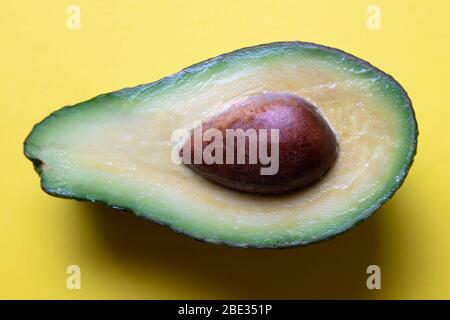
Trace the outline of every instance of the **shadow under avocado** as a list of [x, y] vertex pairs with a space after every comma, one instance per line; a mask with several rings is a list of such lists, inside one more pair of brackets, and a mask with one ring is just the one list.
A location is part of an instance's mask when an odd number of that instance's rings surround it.
[[[188, 279], [206, 293], [198, 298], [261, 299], [362, 299], [375, 297], [377, 292], [368, 290], [366, 286], [366, 269], [368, 265], [375, 264], [381, 265], [380, 250], [382, 219], [394, 209], [391, 201], [371, 218], [349, 231], [330, 240], [304, 247], [281, 249], [245, 249], [214, 245], [194, 240], [184, 235], [176, 233], [167, 228], [135, 216], [130, 213], [122, 212], [99, 205], [79, 203], [80, 210], [85, 211], [97, 230], [99, 239], [104, 242], [105, 250], [116, 259], [120, 259], [127, 264], [136, 264], [139, 279], [148, 283], [150, 291], [152, 287], [152, 270], [163, 270], [165, 276]], [[177, 298], [185, 297], [174, 292]]]

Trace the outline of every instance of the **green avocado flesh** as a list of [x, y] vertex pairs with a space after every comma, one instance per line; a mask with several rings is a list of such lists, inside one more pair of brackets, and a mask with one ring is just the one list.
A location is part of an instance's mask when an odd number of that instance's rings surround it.
[[[339, 50], [310, 43], [284, 42], [246, 48], [202, 62], [155, 82], [98, 96], [88, 101], [60, 109], [35, 126], [25, 142], [25, 154], [34, 164], [41, 177], [41, 185], [45, 192], [55, 196], [103, 203], [109, 206], [128, 210], [198, 239], [242, 247], [283, 247], [306, 244], [325, 239], [345, 231], [369, 216], [393, 195], [405, 178], [415, 155], [418, 134], [414, 112], [406, 92], [393, 78], [366, 62]], [[335, 132], [339, 145], [339, 155], [333, 166], [323, 178], [311, 186], [281, 195], [263, 196], [235, 191], [217, 185], [195, 174], [185, 166], [172, 162], [171, 155], [174, 145], [171, 139], [173, 131], [180, 128], [190, 128], [225, 110], [233, 102], [261, 92], [279, 92], [296, 94], [316, 106]]]

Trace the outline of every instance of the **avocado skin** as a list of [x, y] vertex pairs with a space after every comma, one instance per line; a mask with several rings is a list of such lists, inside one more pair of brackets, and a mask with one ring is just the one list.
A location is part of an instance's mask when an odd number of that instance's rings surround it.
[[[85, 202], [98, 203], [114, 209], [132, 213], [139, 217], [152, 221], [169, 228], [174, 231], [188, 236], [198, 241], [220, 245], [226, 245], [238, 248], [275, 249], [294, 248], [322, 242], [331, 239], [352, 229], [357, 225], [371, 217], [381, 206], [391, 199], [397, 190], [402, 186], [407, 175], [413, 163], [417, 150], [419, 130], [415, 112], [413, 108], [411, 100], [404, 88], [396, 81], [394, 77], [374, 66], [367, 61], [339, 49], [310, 42], [294, 41], [284, 41], [257, 45], [235, 50], [194, 64], [174, 74], [156, 81], [99, 95], [82, 103], [93, 102], [98, 99], [113, 98], [121, 97], [128, 94], [133, 94], [134, 90], [138, 90], [144, 88], [156, 87], [175, 80], [181, 76], [192, 71], [202, 68], [215, 61], [239, 54], [248, 53], [263, 48], [267, 50], [281, 46], [288, 47], [310, 47], [324, 50], [325, 51], [337, 53], [351, 60], [354, 60], [384, 76], [402, 93], [402, 97], [407, 101], [407, 107], [412, 116], [409, 125], [413, 133], [414, 138], [411, 144], [408, 148], [408, 154], [407, 161], [397, 176], [396, 182], [392, 186], [390, 190], [381, 198], [365, 211], [364, 217], [358, 220], [354, 220], [352, 224], [346, 226], [333, 234], [329, 236], [326, 235], [310, 242], [294, 244], [277, 244], [269, 245], [265, 244], [261, 245], [250, 243], [244, 245], [226, 241], [213, 241], [201, 238], [185, 233], [170, 225], [155, 221], [137, 212], [131, 208], [122, 207], [109, 204], [104, 201], [87, 199], [74, 196], [69, 196], [59, 193], [53, 192], [46, 187], [45, 183], [41, 178], [41, 189], [48, 194], [55, 197], [65, 199], [71, 199]], [[53, 112], [38, 123], [34, 125], [31, 131], [24, 141], [24, 154], [33, 164], [35, 171], [41, 176], [45, 164], [41, 159], [35, 158], [28, 152], [30, 145], [29, 140], [37, 128], [61, 111], [79, 106], [81, 104], [76, 104], [63, 107]]]

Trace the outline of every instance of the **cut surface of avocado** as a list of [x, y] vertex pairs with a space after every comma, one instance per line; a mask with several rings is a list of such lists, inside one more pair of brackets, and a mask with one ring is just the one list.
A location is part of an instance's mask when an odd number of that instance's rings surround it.
[[[51, 195], [103, 203], [109, 206], [125, 209], [201, 240], [244, 247], [283, 247], [306, 244], [325, 239], [343, 232], [368, 217], [390, 198], [403, 182], [412, 163], [417, 143], [417, 126], [410, 100], [404, 90], [393, 78], [366, 62], [342, 51], [310, 43], [282, 42], [241, 49], [197, 64], [156, 82], [101, 95], [88, 101], [60, 109], [35, 126], [25, 142], [25, 154], [35, 165], [41, 177], [42, 188]], [[172, 133], [179, 128], [190, 128], [224, 111], [231, 103], [265, 92], [296, 94], [316, 106], [334, 131], [339, 145], [339, 154], [333, 166], [322, 179], [310, 186], [282, 195], [263, 196], [234, 191], [212, 183], [171, 159], [173, 148]]]

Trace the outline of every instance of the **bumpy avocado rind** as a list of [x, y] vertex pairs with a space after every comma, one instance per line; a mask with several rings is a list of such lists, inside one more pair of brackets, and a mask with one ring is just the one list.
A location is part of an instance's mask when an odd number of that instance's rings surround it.
[[[98, 96], [85, 102], [63, 108], [53, 113], [35, 126], [24, 142], [24, 152], [26, 157], [32, 161], [41, 179], [41, 186], [44, 191], [53, 196], [102, 203], [113, 208], [127, 210], [200, 240], [240, 247], [251, 247], [276, 248], [303, 245], [327, 239], [349, 229], [370, 216], [387, 201], [391, 198], [402, 184], [412, 164], [416, 151], [418, 131], [417, 124], [411, 102], [406, 92], [396, 80], [367, 62], [340, 50], [310, 43], [298, 42], [280, 42], [246, 48], [229, 53], [198, 63], [175, 74], [155, 82]], [[132, 193], [122, 194], [120, 189], [115, 194], [104, 192], [102, 184], [94, 185], [98, 192], [92, 192], [92, 188], [88, 185], [89, 179], [83, 184], [79, 182], [71, 185], [68, 181], [78, 173], [67, 165], [67, 171], [63, 160], [54, 166], [42, 157], [42, 149], [47, 147], [46, 141], [52, 140], [54, 136], [68, 124], [79, 123], [80, 129], [85, 116], [108, 122], [108, 115], [126, 113], [128, 107], [170, 95], [172, 91], [185, 87], [191, 83], [201, 83], [210, 79], [216, 74], [243, 64], [265, 65], [272, 58], [297, 57], [301, 59], [310, 57], [325, 61], [331, 66], [350, 72], [359, 78], [375, 79], [373, 95], [381, 94], [393, 111], [402, 121], [402, 142], [392, 170], [396, 172], [392, 178], [375, 197], [355, 212], [341, 215], [313, 229], [296, 233], [279, 231], [263, 235], [258, 231], [246, 233], [230, 227], [224, 232], [212, 222], [210, 228], [208, 222], [196, 221], [183, 214], [183, 218], [176, 213], [183, 210], [183, 206], [171, 205], [159, 200], [158, 195], [149, 198], [150, 204], [143, 205], [134, 198]], [[52, 144], [52, 154], [57, 154], [60, 159], [72, 156], [59, 149], [57, 144]]]

